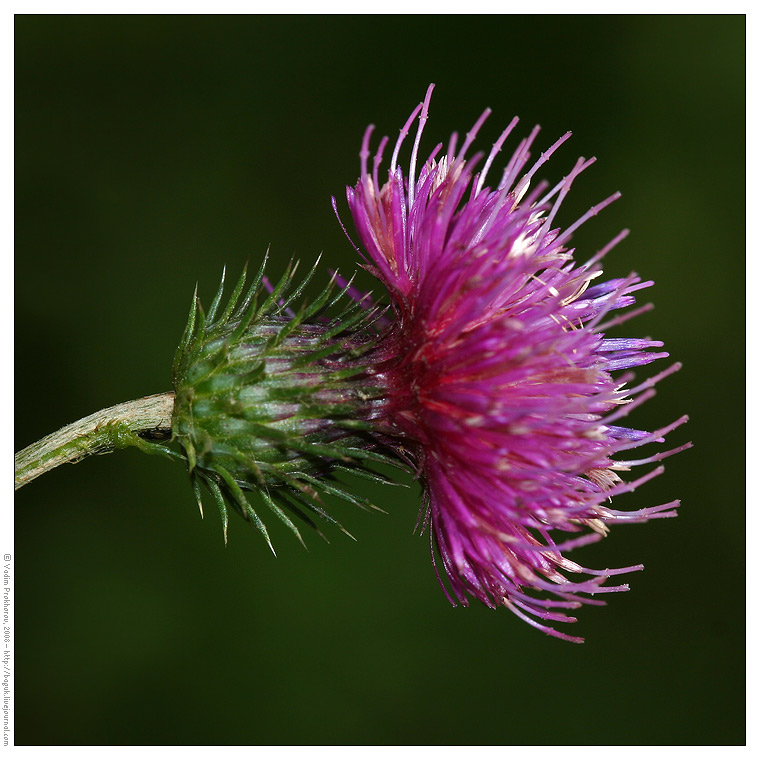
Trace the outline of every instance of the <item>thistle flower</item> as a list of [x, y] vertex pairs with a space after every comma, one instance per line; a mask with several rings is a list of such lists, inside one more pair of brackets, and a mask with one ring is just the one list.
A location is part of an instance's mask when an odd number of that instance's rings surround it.
[[[318, 265], [296, 286], [293, 267], [272, 288], [261, 269], [247, 288], [245, 270], [223, 309], [224, 277], [207, 313], [196, 296], [173, 366], [173, 391], [104, 409], [33, 444], [15, 456], [17, 489], [57, 465], [130, 445], [185, 462], [202, 513], [202, 490], [210, 493], [220, 512], [226, 541], [230, 507], [256, 526], [272, 547], [260, 509], [261, 503], [302, 539], [293, 516], [317, 529], [319, 519], [345, 530], [325, 509], [325, 493], [369, 510], [373, 505], [342, 487], [336, 476], [346, 471], [381, 483], [392, 482], [373, 467], [385, 463], [413, 471], [424, 487], [418, 527], [428, 533], [434, 569], [451, 603], [466, 605], [471, 597], [491, 607], [504, 606], [540, 630], [568, 641], [583, 640], [553, 629], [552, 623], [575, 621], [563, 611], [601, 602], [593, 595], [628, 589], [627, 585], [605, 585], [611, 577], [641, 569], [641, 565], [599, 571], [584, 567], [565, 556], [572, 549], [601, 539], [613, 524], [675, 516], [677, 501], [627, 512], [612, 508], [611, 500], [661, 474], [662, 466], [626, 481], [618, 473], [659, 461], [691, 445], [628, 460], [626, 451], [662, 440], [687, 417], [651, 433], [616, 424], [654, 394], [654, 385], [680, 367], [677, 363], [637, 385], [630, 370], [667, 356], [656, 340], [607, 337], [607, 331], [649, 308], [633, 308], [636, 292], [651, 285], [635, 275], [594, 284], [604, 255], [626, 235], [625, 231], [580, 265], [569, 243], [573, 231], [619, 196], [608, 197], [563, 231], [553, 226], [555, 217], [576, 177], [594, 161], [581, 159], [555, 187], [533, 180], [540, 168], [569, 136], [568, 132], [530, 165], [529, 155], [538, 127], [518, 145], [495, 188], [486, 185], [488, 173], [517, 120], [513, 120], [487, 155], [466, 156], [489, 112], [485, 111], [459, 148], [453, 134], [444, 155], [439, 144], [417, 171], [420, 145], [433, 87], [400, 130], [383, 183], [379, 173], [388, 139], [381, 140], [369, 169], [371, 126], [361, 146], [361, 177], [346, 193], [366, 268], [386, 287], [391, 304], [379, 307], [336, 274], [310, 305], [301, 298]], [[415, 119], [418, 123], [406, 177], [397, 159]]]
[[[616, 424], [654, 394], [654, 385], [681, 366], [676, 364], [632, 388], [633, 373], [616, 374], [668, 356], [657, 340], [607, 337], [607, 331], [648, 309], [647, 305], [612, 318], [611, 312], [632, 307], [635, 293], [653, 284], [634, 275], [595, 284], [604, 255], [627, 235], [626, 230], [580, 265], [568, 243], [574, 230], [619, 197], [617, 193], [596, 205], [563, 232], [554, 226], [554, 218], [577, 176], [595, 161], [581, 158], [557, 185], [533, 181], [539, 169], [571, 135], [564, 135], [531, 164], [529, 151], [538, 134], [538, 126], [517, 146], [495, 187], [486, 186], [488, 173], [517, 120], [512, 121], [487, 154], [466, 155], [490, 111], [483, 112], [459, 149], [454, 133], [443, 156], [440, 143], [417, 170], [420, 144], [433, 87], [402, 128], [382, 183], [380, 169], [388, 140], [382, 138], [369, 168], [371, 125], [365, 133], [361, 149], [361, 177], [346, 194], [367, 269], [386, 286], [394, 312], [383, 341], [397, 360], [383, 370], [387, 388], [382, 417], [387, 429], [412, 455], [425, 493], [419, 523], [429, 535], [434, 567], [437, 551], [449, 588], [435, 569], [450, 602], [466, 605], [470, 596], [491, 607], [504, 606], [541, 631], [573, 642], [583, 639], [554, 630], [550, 623], [576, 621], [560, 610], [601, 603], [588, 595], [627, 590], [629, 585], [605, 585], [610, 577], [642, 569], [641, 565], [601, 570], [586, 568], [565, 557], [569, 550], [601, 539], [612, 525], [675, 516], [678, 500], [625, 513], [608, 502], [661, 474], [662, 466], [625, 482], [619, 474], [660, 460], [691, 445], [631, 460], [625, 452], [657, 441], [687, 420], [685, 416], [652, 433]], [[406, 177], [399, 163], [399, 153], [416, 119], [417, 127]]]

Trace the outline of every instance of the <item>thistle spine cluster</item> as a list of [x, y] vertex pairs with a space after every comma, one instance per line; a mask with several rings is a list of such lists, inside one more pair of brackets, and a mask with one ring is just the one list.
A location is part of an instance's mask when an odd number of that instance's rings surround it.
[[181, 445], [201, 512], [203, 489], [209, 493], [218, 508], [227, 540], [229, 506], [253, 524], [274, 549], [253, 494], [303, 542], [301, 533], [291, 518], [295, 516], [318, 531], [316, 520], [325, 521], [349, 533], [326, 509], [322, 497], [326, 493], [366, 509], [377, 509], [369, 501], [346, 490], [334, 478], [344, 470], [380, 482], [390, 482], [371, 466], [377, 463], [397, 465], [371, 433], [384, 393], [382, 374], [368, 367], [368, 355], [375, 350], [380, 336], [374, 325], [382, 312], [346, 298], [351, 282], [337, 289], [335, 275], [317, 297], [308, 304], [302, 297], [317, 268], [318, 262], [300, 282], [294, 285], [295, 267], [289, 267], [277, 284], [267, 290], [266, 259], [246, 289], [247, 274], [244, 269], [223, 310], [224, 276], [207, 313], [195, 292], [186, 327], [173, 363], [173, 383], [176, 395], [172, 426], [175, 440]]

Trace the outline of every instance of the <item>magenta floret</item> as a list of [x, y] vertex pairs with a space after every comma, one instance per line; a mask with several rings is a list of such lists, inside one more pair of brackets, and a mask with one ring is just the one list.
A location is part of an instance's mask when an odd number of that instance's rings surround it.
[[[518, 145], [495, 188], [486, 185], [487, 174], [518, 119], [513, 120], [487, 155], [466, 156], [489, 112], [484, 111], [458, 150], [454, 133], [443, 156], [440, 143], [423, 163], [417, 158], [433, 86], [401, 130], [381, 185], [381, 166], [388, 139], [383, 137], [369, 167], [371, 125], [361, 142], [361, 179], [346, 192], [366, 268], [387, 287], [393, 309], [384, 341], [382, 372], [389, 388], [384, 420], [385, 428], [414, 457], [425, 491], [420, 525], [429, 533], [434, 567], [437, 555], [449, 585], [438, 575], [450, 601], [466, 605], [470, 596], [491, 607], [503, 605], [541, 631], [571, 641], [583, 640], [555, 630], [550, 623], [575, 621], [561, 610], [602, 603], [588, 595], [627, 590], [627, 585], [604, 585], [610, 577], [642, 569], [640, 565], [599, 571], [580, 566], [564, 556], [569, 550], [602, 539], [611, 524], [674, 516], [678, 501], [625, 513], [609, 507], [611, 497], [633, 490], [662, 472], [660, 465], [638, 478], [624, 482], [618, 474], [638, 465], [652, 464], [691, 445], [634, 460], [614, 458], [624, 451], [661, 440], [687, 417], [651, 434], [614, 424], [654, 394], [653, 385], [680, 367], [675, 364], [644, 383], [628, 388], [634, 374], [612, 375], [668, 356], [659, 340], [607, 337], [607, 330], [646, 310], [647, 306], [611, 317], [609, 313], [634, 306], [636, 292], [653, 284], [634, 275], [597, 284], [602, 258], [628, 233], [624, 232], [581, 265], [568, 244], [573, 231], [619, 197], [617, 193], [602, 201], [563, 231], [553, 226], [556, 214], [577, 176], [595, 161], [581, 158], [554, 188], [544, 181], [532, 184], [537, 171], [571, 134], [563, 135], [531, 165], [529, 152], [539, 127]], [[402, 146], [416, 119], [417, 126], [406, 176], [398, 163]]]

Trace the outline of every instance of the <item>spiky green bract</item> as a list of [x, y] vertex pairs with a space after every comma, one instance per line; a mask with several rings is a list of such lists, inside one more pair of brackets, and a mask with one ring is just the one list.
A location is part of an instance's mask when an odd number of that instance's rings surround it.
[[343, 469], [384, 480], [369, 467], [372, 462], [392, 463], [383, 454], [377, 436], [367, 436], [372, 420], [380, 416], [385, 381], [379, 368], [377, 314], [344, 297], [350, 286], [336, 291], [333, 279], [311, 304], [302, 303], [296, 312], [290, 307], [300, 298], [316, 267], [295, 287], [291, 287], [295, 268], [289, 268], [278, 284], [266, 292], [263, 265], [246, 291], [246, 271], [242, 274], [223, 312], [220, 308], [224, 287], [224, 277], [207, 315], [195, 294], [186, 329], [174, 359], [173, 382], [176, 396], [172, 423], [173, 437], [182, 445], [201, 511], [201, 484], [210, 492], [221, 513], [226, 541], [229, 506], [255, 525], [272, 547], [267, 530], [257, 512], [262, 503], [302, 540], [291, 514], [316, 528], [314, 516], [346, 530], [325, 510], [320, 494], [327, 493], [368, 509], [372, 504], [343, 490], [333, 479], [334, 470]]

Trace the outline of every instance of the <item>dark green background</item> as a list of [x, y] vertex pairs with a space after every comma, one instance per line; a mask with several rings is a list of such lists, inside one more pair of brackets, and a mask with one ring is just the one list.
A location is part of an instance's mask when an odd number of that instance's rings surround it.
[[375, 491], [373, 497], [390, 515], [371, 515], [337, 504], [334, 510], [359, 542], [331, 530], [329, 546], [311, 534], [308, 553], [275, 524], [276, 560], [253, 529], [235, 518], [226, 550], [216, 513], [200, 521], [183, 468], [130, 451], [58, 469], [16, 496], [16, 741], [20, 744], [277, 744], [300, 743], [459, 744], [742, 743], [744, 739], [744, 27], [744, 17], [23, 17], [16, 21], [16, 446], [100, 408], [169, 388], [170, 362], [197, 279], [207, 303], [225, 263], [236, 273], [247, 259], [257, 262], [270, 244], [275, 275], [292, 255], [352, 271], [354, 258], [329, 206], [357, 176], [360, 138], [368, 121], [393, 136], [432, 80], [437, 83], [424, 146], [468, 128], [486, 105], [495, 111], [482, 133], [485, 148], [514, 114], [522, 116], [520, 135], [541, 122], [540, 150], [569, 128], [575, 135], [542, 172], [556, 182], [581, 154], [600, 159], [578, 182], [559, 218], [566, 227], [586, 208], [619, 188], [624, 197], [574, 237], [582, 257], [592, 253], [626, 225], [633, 233], [607, 260], [610, 275], [636, 270], [658, 284], [647, 294], [658, 307], [619, 332], [660, 337], [684, 366], [633, 419], [650, 430], [688, 411], [693, 421], [671, 436], [672, 445], [694, 438], [696, 448], [668, 462], [666, 475], [618, 503], [630, 508], [683, 498], [680, 518], [615, 529], [609, 540], [574, 555], [597, 568], [645, 562], [629, 593], [608, 598], [607, 608], [586, 608], [572, 631], [588, 637], [582, 647], [547, 638], [502, 610], [450, 608], [435, 581], [425, 539], [413, 536], [419, 489]]

